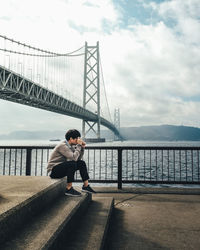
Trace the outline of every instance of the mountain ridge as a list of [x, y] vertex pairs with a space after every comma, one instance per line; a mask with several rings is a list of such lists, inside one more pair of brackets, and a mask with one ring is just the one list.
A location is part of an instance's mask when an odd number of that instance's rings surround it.
[[[167, 141], [200, 141], [200, 128], [194, 127], [185, 126], [169, 125], [159, 125], [155, 126], [151, 126], [129, 127], [121, 127], [120, 131], [125, 140], [136, 140]], [[10, 139], [19, 140], [41, 140], [60, 139], [64, 139], [65, 131], [61, 131], [57, 130], [53, 131], [29, 131], [24, 130], [20, 131], [14, 131], [8, 134], [0, 135], [0, 140], [12, 140]], [[101, 130], [101, 137], [108, 139], [113, 139], [113, 135], [111, 131], [107, 130]], [[93, 137], [90, 134], [89, 137]]]

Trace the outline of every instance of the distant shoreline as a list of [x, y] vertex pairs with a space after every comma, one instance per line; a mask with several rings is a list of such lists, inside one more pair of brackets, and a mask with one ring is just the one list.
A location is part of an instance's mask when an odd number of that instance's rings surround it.
[[[152, 126], [130, 127], [124, 127], [120, 128], [120, 132], [125, 140], [138, 141], [175, 141], [173, 142], [180, 141], [200, 141], [200, 128], [184, 126], [164, 125], [158, 126]], [[8, 134], [0, 135], [0, 140], [41, 140], [58, 141], [64, 139], [64, 131], [14, 131]], [[106, 140], [113, 140], [113, 133], [108, 130], [101, 130], [101, 138], [106, 138]], [[90, 134], [88, 134], [88, 138], [94, 137]]]

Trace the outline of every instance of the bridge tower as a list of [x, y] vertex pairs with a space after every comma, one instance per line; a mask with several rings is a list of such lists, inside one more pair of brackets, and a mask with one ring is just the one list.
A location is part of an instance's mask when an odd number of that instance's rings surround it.
[[[117, 131], [120, 131], [120, 109], [119, 108], [115, 108], [114, 113], [114, 123], [115, 127], [119, 130]], [[115, 134], [114, 136], [114, 140], [118, 140], [118, 138]]]
[[[82, 132], [83, 138], [85, 138], [87, 133], [91, 130], [96, 134], [97, 139], [100, 139], [100, 82], [99, 61], [99, 42], [97, 42], [96, 46], [88, 46], [87, 41], [85, 44], [85, 53], [84, 74], [84, 78], [83, 99], [83, 108], [87, 109], [91, 109], [87, 106], [94, 104], [93, 105], [95, 108], [95, 112], [97, 116], [97, 121], [93, 122], [88, 122], [90, 121], [83, 120], [82, 125]], [[87, 131], [86, 129], [87, 126]]]

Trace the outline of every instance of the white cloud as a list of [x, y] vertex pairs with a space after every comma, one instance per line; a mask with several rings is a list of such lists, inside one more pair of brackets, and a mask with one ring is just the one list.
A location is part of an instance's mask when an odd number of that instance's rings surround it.
[[[199, 126], [197, 121], [199, 102], [192, 101], [193, 96], [200, 95], [199, 81], [200, 77], [200, 38], [199, 9], [200, 5], [198, 0], [183, 0], [165, 1], [160, 4], [154, 2], [142, 1], [145, 7], [161, 18], [154, 24], [145, 25], [138, 22], [125, 27], [120, 26], [123, 14], [115, 5], [114, 1], [109, 0], [79, 1], [65, 0], [21, 1], [9, 0], [3, 2], [0, 11], [0, 33], [42, 48], [58, 51], [69, 51], [79, 48], [87, 40], [89, 45], [93, 45], [100, 40], [100, 53], [103, 66], [103, 70], [109, 104], [112, 113], [115, 107], [120, 107], [121, 119], [121, 126], [133, 126], [159, 124], [179, 124]], [[191, 101], [186, 102], [185, 98]]]
[[81, 120], [47, 111], [34, 108], [22, 105], [1, 100], [0, 105], [1, 120], [0, 127], [1, 129], [0, 134], [8, 133], [12, 131], [25, 130], [35, 131], [38, 130], [61, 130], [65, 131], [66, 130], [74, 127], [81, 128]]
[[[177, 35], [177, 25], [175, 28], [169, 27], [164, 22], [160, 22], [155, 25], [144, 25], [140, 24], [129, 26], [129, 30], [113, 33], [110, 43], [112, 46], [113, 56], [111, 60], [113, 63], [112, 67], [106, 67], [113, 70], [108, 72], [108, 79], [118, 87], [110, 92], [110, 99], [115, 101], [111, 103], [118, 103], [121, 109], [122, 125], [139, 125], [168, 123], [171, 124], [179, 124], [184, 121], [185, 124], [192, 124], [191, 119], [197, 125], [196, 119], [199, 102], [187, 102], [181, 101], [177, 103], [177, 98], [182, 100], [186, 97], [191, 97], [200, 94], [199, 88], [200, 70], [200, 49], [199, 44], [190, 44], [194, 41], [200, 41], [198, 37], [195, 38], [184, 29], [184, 36]], [[198, 34], [198, 25], [193, 25], [193, 33]], [[130, 114], [130, 118], [128, 124], [126, 123], [128, 114]], [[192, 21], [197, 24], [197, 19]], [[187, 19], [191, 21], [191, 16]], [[117, 51], [117, 56], [114, 52]]]
[[103, 1], [87, 1], [83, 0], [78, 2], [76, 1], [72, 1], [72, 0], [67, 2], [67, 16], [68, 22], [72, 22], [76, 27], [81, 26], [79, 27], [83, 27], [87, 30], [100, 31], [102, 30], [102, 25], [104, 21], [110, 22], [114, 22], [114, 24], [117, 20], [117, 15], [113, 5], [111, 1], [107, 0]]
[[175, 31], [179, 33], [179, 35], [182, 35], [183, 42], [199, 43], [200, 39], [200, 34], [198, 31], [200, 28], [200, 24], [199, 20], [200, 14], [200, 4], [198, 0], [175, 0], [173, 1], [168, 1], [164, 2], [157, 7], [158, 13], [166, 20], [174, 20], [175, 22]]

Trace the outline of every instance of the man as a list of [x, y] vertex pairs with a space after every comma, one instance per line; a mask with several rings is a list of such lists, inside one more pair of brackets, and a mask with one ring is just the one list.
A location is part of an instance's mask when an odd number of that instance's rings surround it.
[[80, 137], [82, 136], [78, 130], [73, 129], [68, 131], [65, 135], [66, 140], [58, 144], [54, 149], [52, 153], [48, 162], [47, 168], [47, 172], [50, 173], [50, 178], [61, 178], [67, 175], [67, 184], [66, 188], [65, 195], [72, 196], [79, 196], [82, 194], [73, 188], [72, 184], [74, 180], [75, 171], [79, 170], [81, 177], [83, 181], [82, 191], [84, 192], [95, 193], [95, 191], [89, 186], [88, 181], [89, 178], [87, 170], [86, 163], [82, 160], [81, 160], [84, 153], [84, 149], [86, 145], [84, 141]]

